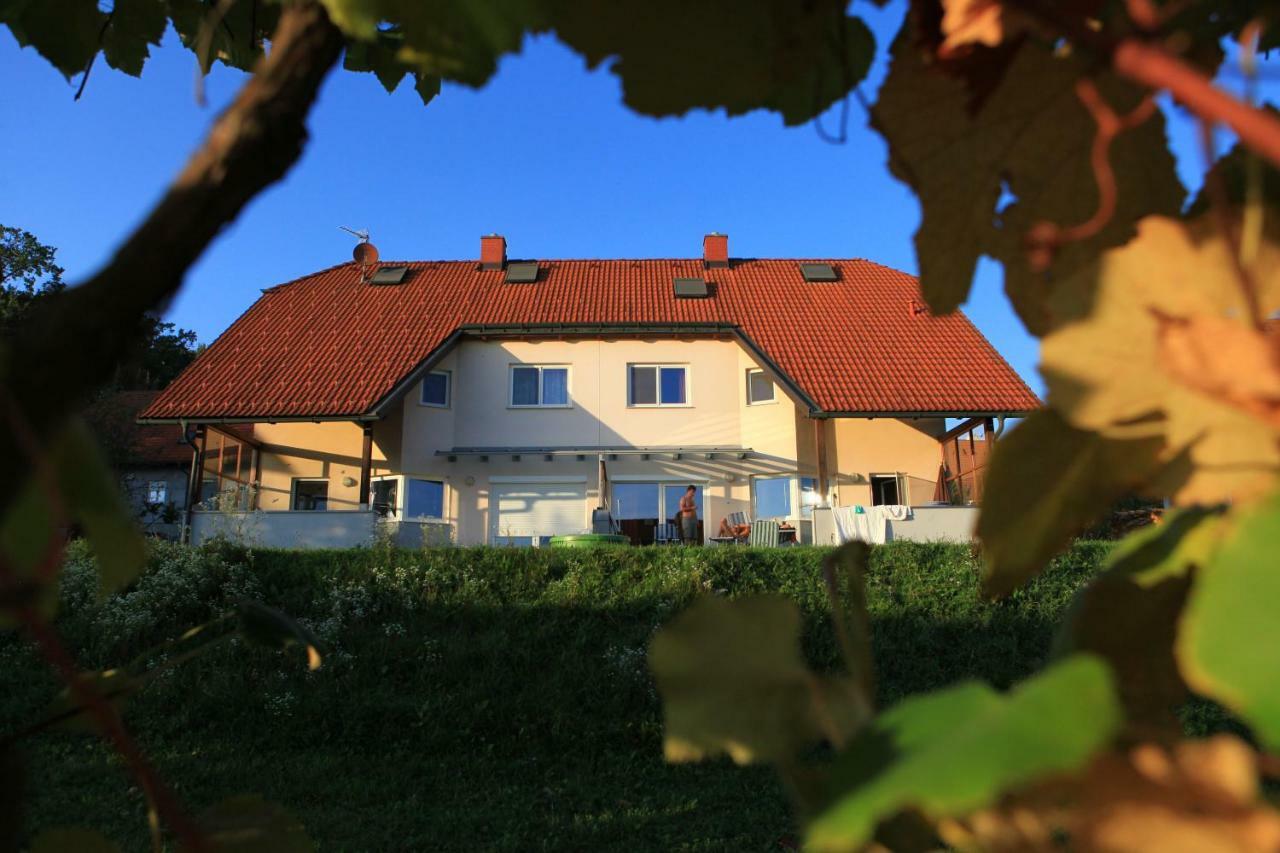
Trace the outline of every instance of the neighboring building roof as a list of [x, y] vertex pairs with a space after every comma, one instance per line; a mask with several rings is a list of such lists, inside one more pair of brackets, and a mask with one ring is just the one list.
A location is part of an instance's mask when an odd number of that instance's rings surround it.
[[[692, 324], [732, 329], [750, 342], [822, 412], [870, 414], [951, 413], [1016, 413], [1039, 407], [1040, 401], [961, 312], [939, 318], [927, 314], [915, 277], [865, 260], [803, 260], [834, 265], [840, 280], [830, 283], [804, 282], [797, 260], [734, 260], [729, 268], [706, 269], [698, 258], [674, 260], [543, 260], [536, 284], [506, 284], [504, 270], [482, 270], [475, 261], [382, 263], [411, 269], [401, 285], [380, 286], [362, 283], [356, 263], [343, 264], [268, 290], [142, 413], [144, 418], [209, 420], [225, 418], [352, 417], [370, 413], [401, 381], [465, 327], [549, 325], [669, 326]], [[712, 285], [710, 299], [676, 299], [672, 291], [675, 277], [703, 277]]]
[[139, 413], [153, 402], [160, 392], [153, 390], [111, 392], [94, 402], [85, 412], [85, 418], [114, 463], [133, 467], [162, 467], [191, 465], [192, 447], [182, 441], [182, 429], [172, 424], [139, 424], [135, 422]]

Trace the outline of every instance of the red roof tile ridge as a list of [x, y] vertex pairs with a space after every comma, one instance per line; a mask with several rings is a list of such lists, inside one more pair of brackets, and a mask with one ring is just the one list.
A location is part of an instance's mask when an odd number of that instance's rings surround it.
[[265, 294], [273, 292], [295, 284], [319, 277], [345, 267], [355, 265], [355, 261], [345, 261], [333, 265], [266, 288], [260, 291]]

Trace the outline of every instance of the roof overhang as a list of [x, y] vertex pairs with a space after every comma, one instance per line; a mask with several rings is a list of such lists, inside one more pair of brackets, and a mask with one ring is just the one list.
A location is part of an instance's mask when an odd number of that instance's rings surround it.
[[746, 459], [754, 453], [752, 448], [732, 446], [691, 446], [659, 446], [645, 447], [623, 446], [590, 446], [576, 447], [566, 446], [544, 447], [459, 447], [436, 451], [435, 456], [454, 458], [463, 456], [472, 457], [505, 456], [650, 456], [655, 455], [710, 459], [720, 458], [731, 459]]
[[466, 324], [459, 326], [366, 411], [355, 414], [326, 414], [307, 416], [279, 416], [213, 417], [203, 416], [137, 419], [139, 424], [203, 424], [341, 422], [366, 423], [382, 419], [423, 376], [437, 366], [461, 339], [505, 338], [510, 339], [533, 338], [621, 336], [632, 337], [707, 337], [735, 339], [761, 366], [769, 370], [791, 398], [814, 418], [920, 418], [1025, 417], [1031, 410], [1003, 411], [969, 410], [941, 411], [823, 411], [802, 387], [789, 375], [736, 323], [614, 323], [594, 324], [532, 323], [528, 324]]

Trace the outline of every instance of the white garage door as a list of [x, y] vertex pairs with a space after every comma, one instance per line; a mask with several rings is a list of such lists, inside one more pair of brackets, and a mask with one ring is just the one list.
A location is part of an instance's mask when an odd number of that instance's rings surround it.
[[497, 484], [492, 488], [490, 541], [496, 544], [539, 544], [541, 540], [554, 535], [582, 533], [587, 531], [586, 510], [586, 483], [537, 483], [533, 484]]

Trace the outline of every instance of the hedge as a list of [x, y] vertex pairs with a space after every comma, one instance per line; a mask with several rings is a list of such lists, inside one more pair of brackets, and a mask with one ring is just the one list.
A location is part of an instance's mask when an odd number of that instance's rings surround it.
[[[770, 773], [723, 765], [669, 766], [661, 762], [661, 710], [644, 664], [652, 631], [697, 595], [778, 591], [794, 599], [805, 614], [804, 647], [818, 669], [836, 664], [819, 569], [826, 549], [640, 548], [599, 551], [512, 549], [277, 551], [155, 544], [147, 571], [131, 589], [99, 602], [92, 556], [82, 544], [72, 548], [64, 575], [59, 628], [85, 667], [109, 667], [224, 611], [241, 596], [256, 597], [304, 621], [326, 646], [325, 667], [309, 674], [300, 658], [234, 644], [165, 674], [127, 705], [126, 720], [157, 764], [196, 808], [240, 792], [255, 791], [292, 809], [323, 849], [768, 849], [791, 830], [784, 796]], [[1029, 586], [1000, 602], [984, 602], [977, 593], [978, 563], [966, 545], [895, 543], [873, 549], [867, 581], [881, 704], [973, 676], [1005, 687], [1041, 665], [1049, 653], [1054, 622], [1106, 553], [1107, 543], [1078, 543]], [[102, 828], [128, 850], [146, 845], [145, 806], [107, 751], [85, 736], [50, 732], [28, 746], [33, 788], [29, 826], [86, 825]], [[12, 688], [0, 696], [0, 726], [12, 731], [35, 720], [57, 685], [17, 637], [0, 635], [0, 666]]]

